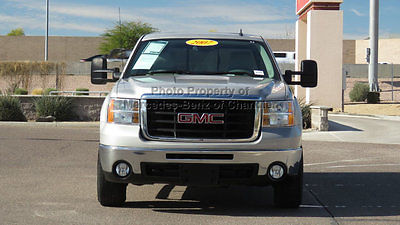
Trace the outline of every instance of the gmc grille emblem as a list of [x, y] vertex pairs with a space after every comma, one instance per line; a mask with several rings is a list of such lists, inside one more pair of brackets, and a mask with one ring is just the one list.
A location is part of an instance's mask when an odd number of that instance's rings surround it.
[[222, 113], [202, 113], [201, 116], [197, 113], [178, 113], [177, 123], [190, 124], [224, 124], [224, 114]]

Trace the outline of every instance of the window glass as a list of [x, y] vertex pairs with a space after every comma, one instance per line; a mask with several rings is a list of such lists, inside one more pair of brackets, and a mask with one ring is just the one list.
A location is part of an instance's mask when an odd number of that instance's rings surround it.
[[278, 58], [286, 58], [286, 53], [274, 53], [274, 56]]
[[231, 40], [198, 40], [173, 39], [169, 40], [164, 40], [148, 41], [141, 43], [135, 56], [132, 63], [128, 66], [129, 75], [141, 75], [158, 71], [171, 72], [190, 74], [204, 74], [208, 75], [217, 74], [241, 73], [245, 75], [260, 76], [266, 76], [270, 78], [279, 78], [275, 71], [271, 58], [268, 54], [263, 44], [253, 41]]

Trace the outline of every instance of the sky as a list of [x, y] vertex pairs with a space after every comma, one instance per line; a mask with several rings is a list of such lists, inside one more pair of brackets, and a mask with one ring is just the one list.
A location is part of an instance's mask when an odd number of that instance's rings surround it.
[[[267, 38], [295, 38], [295, 24], [297, 17], [295, 12], [296, 6], [296, 0], [112, 0], [67, 0], [50, 0], [50, 21], [49, 36], [98, 36], [104, 33], [106, 29], [112, 28], [118, 21], [119, 16], [118, 9], [120, 8], [121, 21], [139, 21], [150, 24], [161, 31], [174, 32], [209, 32], [210, 30], [220, 32], [238, 32], [242, 28], [244, 33], [259, 34]], [[26, 35], [41, 36], [45, 35], [45, 0], [0, 0], [0, 35], [5, 35], [13, 29], [18, 28], [23, 28]], [[369, 0], [345, 0], [341, 7], [344, 13], [344, 39], [364, 39], [368, 37], [369, 25]], [[400, 0], [380, 0], [380, 38], [400, 38]]]

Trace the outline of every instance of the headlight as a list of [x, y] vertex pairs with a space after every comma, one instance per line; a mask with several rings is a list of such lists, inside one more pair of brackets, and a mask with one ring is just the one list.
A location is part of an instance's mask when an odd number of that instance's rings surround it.
[[291, 101], [273, 101], [269, 102], [264, 102], [263, 110], [263, 127], [267, 127], [288, 126], [293, 126], [294, 124], [293, 102]]
[[111, 99], [108, 106], [108, 111], [107, 120], [109, 123], [130, 124], [138, 124], [139, 122], [139, 100], [133, 99]]

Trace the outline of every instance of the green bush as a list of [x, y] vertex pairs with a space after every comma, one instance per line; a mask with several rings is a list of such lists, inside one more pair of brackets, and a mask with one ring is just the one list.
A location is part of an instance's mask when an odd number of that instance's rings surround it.
[[368, 92], [367, 97], [367, 103], [374, 104], [376, 104], [380, 102], [380, 93], [378, 92]]
[[[53, 88], [49, 88], [45, 89], [43, 94], [46, 95], [50, 95], [50, 92], [53, 91], [57, 91], [57, 89]], [[58, 94], [54, 94], [52, 95], [56, 95]]]
[[[89, 89], [87, 88], [76, 88], [76, 91], [89, 91]], [[76, 95], [89, 95], [89, 93], [76, 93]]]
[[299, 102], [300, 108], [301, 106], [302, 117], [303, 125], [303, 129], [306, 129], [311, 128], [311, 109], [312, 103], [310, 104], [306, 104], [303, 99], [300, 99]]
[[28, 91], [26, 89], [22, 88], [17, 88], [14, 90], [14, 94], [17, 95], [27, 95], [28, 93]]
[[57, 121], [63, 121], [70, 120], [72, 116], [72, 100], [62, 96], [43, 96], [35, 100], [35, 102], [36, 112], [39, 117], [54, 116], [55, 117]]
[[20, 102], [18, 98], [10, 96], [0, 96], [0, 121], [26, 121], [26, 119], [22, 111]]
[[350, 99], [353, 102], [361, 102], [366, 100], [369, 91], [369, 87], [368, 85], [364, 83], [359, 82], [355, 84], [353, 88], [349, 93]]

